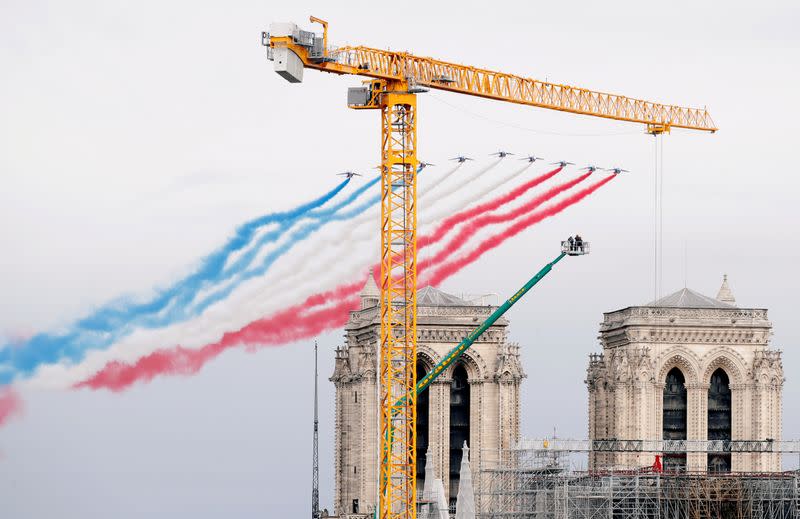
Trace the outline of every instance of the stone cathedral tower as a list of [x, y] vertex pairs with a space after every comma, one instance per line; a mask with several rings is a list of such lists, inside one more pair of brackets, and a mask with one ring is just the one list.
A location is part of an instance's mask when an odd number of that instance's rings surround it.
[[[459, 486], [459, 472], [464, 442], [470, 446], [472, 472], [477, 473], [485, 465], [496, 462], [497, 452], [515, 445], [520, 433], [520, 383], [525, 376], [520, 361], [518, 345], [507, 342], [508, 320], [500, 318], [464, 355], [460, 361], [445, 372], [418, 399], [417, 451], [418, 467], [418, 488], [422, 488], [426, 455], [428, 447], [451, 504], [455, 502]], [[371, 274], [361, 293], [361, 308], [351, 313], [345, 332], [345, 345], [337, 349], [334, 373], [330, 379], [335, 385], [335, 487], [334, 506], [337, 514], [369, 514], [377, 506], [379, 427], [377, 375], [380, 329], [379, 290]], [[418, 376], [426, 373], [454, 346], [493, 312], [496, 307], [474, 304], [429, 286], [418, 292]]]
[[[646, 305], [630, 307], [605, 314], [599, 331], [603, 353], [591, 355], [586, 382], [589, 394], [589, 435], [591, 439], [643, 439], [756, 440], [781, 439], [783, 374], [781, 352], [769, 347], [772, 326], [767, 317], [767, 309], [739, 308], [725, 278], [716, 298], [708, 297], [686, 288]], [[748, 453], [718, 454], [689, 453], [664, 458], [664, 467], [673, 470], [706, 471], [780, 471], [780, 454]], [[591, 468], [633, 467], [653, 464], [653, 453], [592, 454], [590, 461]]]

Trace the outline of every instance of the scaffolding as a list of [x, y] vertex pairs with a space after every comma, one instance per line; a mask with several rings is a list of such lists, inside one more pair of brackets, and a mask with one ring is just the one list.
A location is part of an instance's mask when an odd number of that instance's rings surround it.
[[800, 471], [768, 473], [670, 473], [644, 469], [624, 471], [589, 472], [570, 470], [568, 451], [532, 449], [515, 449], [500, 453], [500, 464], [479, 471], [477, 479], [478, 517], [482, 519], [782, 519], [800, 519]]

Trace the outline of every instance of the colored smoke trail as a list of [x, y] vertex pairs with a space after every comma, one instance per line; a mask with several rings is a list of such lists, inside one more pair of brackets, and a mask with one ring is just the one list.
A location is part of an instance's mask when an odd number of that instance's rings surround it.
[[19, 396], [13, 388], [9, 387], [0, 387], [0, 428], [13, 417], [22, 413], [22, 402]]
[[[375, 238], [374, 228], [368, 228], [358, 232], [359, 228], [372, 219], [375, 225], [379, 225], [379, 215], [370, 213], [353, 220], [347, 227], [340, 232], [324, 239], [315, 246], [316, 250], [326, 255], [322, 259], [318, 253], [304, 255], [293, 264], [292, 270], [282, 277], [272, 289], [278, 292], [282, 291], [285, 287], [294, 287], [301, 279], [316, 278], [321, 275], [320, 269], [309, 272], [308, 267], [313, 264], [324, 264], [336, 261], [345, 255], [355, 247]], [[444, 173], [444, 179], [459, 169], [463, 164], [459, 164]], [[523, 171], [519, 171], [505, 178], [504, 182], [510, 181]], [[430, 204], [436, 203], [440, 197], [436, 197]], [[424, 189], [420, 189], [418, 196], [422, 196]], [[465, 183], [459, 183], [459, 188], [465, 187]], [[435, 186], [428, 186], [427, 191], [431, 190]], [[365, 262], [362, 267], [366, 268]], [[436, 181], [441, 182], [442, 178]]]
[[[526, 171], [532, 166], [532, 163], [527, 163], [526, 165], [501, 178], [493, 183], [480, 190], [470, 197], [457, 203], [458, 207], [464, 207], [482, 198], [504, 184], [513, 180]], [[428, 213], [424, 208], [420, 208], [421, 212], [419, 219], [420, 226], [426, 225], [438, 221], [445, 216], [453, 214], [455, 208], [444, 208], [439, 211]]]
[[[197, 315], [212, 305], [226, 298], [243, 282], [266, 273], [274, 263], [300, 242], [305, 240], [325, 225], [333, 221], [345, 221], [357, 216], [380, 201], [380, 195], [368, 200], [359, 206], [349, 211], [331, 216], [324, 220], [320, 220], [304, 225], [290, 235], [286, 242], [265, 256], [259, 264], [239, 274], [234, 281], [223, 288], [214, 292], [193, 307], [192, 315]], [[160, 319], [161, 322], [150, 326], [162, 326], [175, 320]]]
[[349, 205], [362, 195], [366, 191], [375, 185], [380, 181], [381, 177], [377, 176], [371, 180], [369, 180], [343, 200], [329, 208], [325, 209], [316, 209], [308, 212], [305, 216], [309, 218], [326, 218], [334, 214], [343, 208]]
[[557, 168], [534, 178], [513, 189], [504, 195], [493, 199], [484, 203], [468, 209], [463, 210], [445, 219], [436, 229], [431, 235], [419, 239], [418, 246], [424, 246], [430, 243], [439, 241], [446, 233], [456, 225], [486, 212], [494, 210], [509, 202], [513, 201], [524, 194], [531, 189], [548, 180], [561, 171], [564, 168]]
[[[273, 291], [281, 293], [286, 287], [294, 287], [303, 279], [312, 278], [316, 279], [324, 273], [322, 269], [317, 268], [309, 273], [308, 269], [310, 265], [325, 265], [331, 262], [335, 262], [358, 246], [367, 241], [375, 238], [374, 228], [365, 229], [361, 232], [355, 232], [358, 227], [367, 222], [366, 218], [355, 219], [346, 229], [315, 244], [315, 250], [325, 253], [325, 257], [330, 259], [321, 258], [317, 253], [301, 256], [293, 266], [292, 271], [281, 277], [275, 286], [271, 287]], [[473, 197], [476, 201], [498, 187], [516, 178], [530, 167], [529, 163], [500, 179], [478, 193]], [[468, 180], [476, 178], [498, 164], [496, 160], [495, 163], [489, 165], [472, 174]], [[462, 164], [458, 164], [446, 173], [445, 178], [460, 168]], [[377, 214], [363, 215], [368, 218], [373, 218], [376, 226], [379, 222]], [[354, 270], [363, 271], [368, 267], [365, 261]], [[432, 207], [440, 201], [438, 196], [430, 201]], [[466, 187], [468, 182], [459, 182], [458, 189]], [[548, 172], [541, 181], [547, 180], [551, 176]]]
[[[332, 328], [343, 326], [349, 318], [348, 311], [357, 308], [359, 300], [353, 294], [358, 291], [360, 283], [341, 286], [333, 291], [309, 297], [305, 302], [249, 324], [237, 331], [227, 333], [218, 341], [198, 349], [191, 349], [180, 347], [158, 350], [139, 359], [133, 364], [116, 361], [109, 363], [100, 371], [88, 379], [75, 385], [75, 388], [108, 389], [112, 391], [122, 391], [137, 382], [147, 382], [160, 375], [191, 375], [196, 373], [209, 361], [228, 349], [241, 344], [248, 344], [252, 347], [281, 344], [316, 335]], [[336, 300], [334, 305], [308, 312], [306, 308], [323, 304], [329, 300]]]
[[[249, 348], [286, 343], [304, 339], [343, 326], [348, 320], [348, 311], [357, 309], [359, 301], [357, 294], [363, 282], [358, 281], [340, 286], [333, 290], [307, 298], [304, 302], [249, 324], [234, 332], [228, 332], [218, 341], [198, 349], [178, 347], [158, 350], [131, 363], [111, 361], [95, 374], [76, 384], [75, 388], [108, 389], [114, 391], [122, 391], [139, 381], [149, 381], [160, 375], [188, 375], [196, 373], [206, 363], [227, 349], [246, 343]], [[440, 266], [429, 278], [429, 284], [439, 284], [522, 230], [560, 212], [591, 194], [614, 177], [611, 176], [570, 196], [548, 208], [536, 212], [520, 220], [498, 235], [486, 240], [468, 254]], [[324, 306], [319, 309], [312, 309], [317, 306]]]
[[[84, 362], [74, 368], [50, 369], [36, 374], [36, 385], [62, 387], [83, 379], [101, 368], [111, 360], [132, 360], [153, 351], [152, 345], [182, 343], [185, 347], [196, 348], [222, 333], [225, 329], [229, 330], [241, 323], [257, 318], [247, 316], [255, 310], [265, 313], [283, 308], [288, 303], [286, 295], [292, 292], [296, 293], [306, 279], [314, 279], [316, 287], [342, 278], [348, 279], [366, 270], [368, 262], [359, 263], [345, 272], [335, 273], [321, 265], [337, 264], [342, 256], [353, 252], [353, 226], [349, 226], [342, 232], [323, 239], [322, 243], [315, 242], [314, 251], [324, 251], [329, 260], [320, 257], [316, 252], [303, 254], [293, 259], [291, 271], [277, 277], [276, 283], [269, 286], [270, 299], [263, 297], [263, 290], [242, 297], [237, 293], [237, 300], [215, 309], [213, 313], [203, 317], [202, 322], [206, 321], [211, 324], [198, 326], [194, 323], [156, 331], [147, 335], [140, 334], [132, 341], [124, 341], [103, 352], [94, 353]], [[554, 175], [555, 171], [546, 173], [536, 180], [528, 181], [523, 188], [512, 190], [514, 196]], [[509, 181], [527, 168], [520, 168], [510, 175], [500, 181]], [[423, 235], [420, 239], [421, 251], [430, 240]], [[494, 202], [509, 201], [509, 194], [504, 194]], [[491, 208], [484, 205], [483, 210]], [[307, 288], [313, 291], [313, 285]]]
[[[297, 228], [287, 243], [282, 243], [236, 280], [234, 285], [223, 285], [206, 292], [196, 301], [192, 313], [199, 313], [198, 318], [184, 321], [175, 320], [161, 327], [155, 327], [156, 322], [150, 322], [148, 327], [140, 327], [131, 334], [116, 341], [110, 347], [89, 352], [78, 364], [44, 365], [35, 372], [28, 383], [34, 387], [60, 388], [67, 387], [95, 372], [112, 360], [131, 360], [150, 353], [163, 344], [181, 344], [188, 348], [197, 348], [213, 340], [227, 330], [235, 329], [266, 314], [284, 307], [297, 299], [298, 293], [312, 293], [317, 287], [332, 284], [341, 279], [350, 279], [366, 270], [366, 263], [357, 264], [349, 268], [341, 268], [341, 254], [330, 259], [335, 269], [320, 258], [319, 252], [323, 251], [328, 255], [334, 248], [348, 246], [340, 252], [345, 256], [353, 252], [352, 244], [346, 244], [341, 236], [322, 237], [322, 247], [319, 240], [313, 240], [313, 253], [296, 252], [290, 259], [291, 270], [275, 275], [275, 282], [265, 286], [261, 280], [268, 267], [292, 250], [294, 246], [320, 227], [317, 223]], [[379, 195], [357, 207], [333, 216], [330, 221], [343, 220], [348, 226], [344, 232], [349, 235], [352, 231], [353, 223], [361, 220], [356, 214], [379, 204]], [[252, 279], [243, 289], [236, 288]], [[319, 268], [319, 264], [327, 264], [326, 268]], [[309, 279], [314, 279], [314, 284], [310, 286]], [[304, 267], [310, 262], [312, 269]]]
[[481, 176], [499, 165], [502, 159], [498, 159], [493, 162], [479, 169], [469, 176], [465, 178], [458, 178], [458, 181], [451, 187], [433, 196], [418, 195], [418, 203], [432, 204], [437, 202], [443, 198], [449, 196], [459, 190], [468, 185]]
[[[458, 163], [453, 167], [445, 172], [442, 176], [434, 181], [432, 185], [426, 186], [418, 186], [418, 199], [425, 196], [450, 177], [454, 173], [459, 170], [463, 163]], [[420, 172], [421, 170], [417, 171]]]
[[442, 264], [425, 279], [424, 284], [436, 285], [440, 283], [473, 262], [480, 258], [484, 253], [497, 247], [510, 238], [518, 234], [529, 227], [561, 212], [568, 207], [577, 203], [585, 198], [613, 179], [616, 175], [612, 175], [577, 192], [556, 203], [551, 206], [535, 212], [517, 221], [504, 231], [485, 240], [470, 252], [449, 262]]
[[[21, 383], [26, 387], [52, 390], [66, 389], [98, 372], [111, 362], [116, 361], [132, 363], [168, 345], [180, 345], [185, 349], [197, 349], [217, 341], [228, 331], [240, 329], [246, 324], [290, 307], [319, 291], [319, 287], [336, 287], [342, 280], [355, 279], [360, 280], [352, 293], [357, 293], [363, 284], [363, 279], [368, 267], [368, 262], [357, 262], [353, 265], [331, 265], [320, 271], [320, 276], [304, 287], [295, 286], [285, 290], [273, 290], [271, 285], [255, 283], [244, 293], [239, 292], [223, 304], [217, 305], [200, 318], [166, 328], [151, 330], [141, 330], [107, 349], [94, 351], [88, 354], [84, 360], [74, 366], [64, 363], [43, 366], [29, 379]], [[314, 304], [322, 302], [309, 299], [307, 310]]]
[[[424, 269], [433, 264], [439, 263], [451, 255], [479, 230], [489, 225], [505, 222], [516, 219], [534, 210], [544, 203], [580, 183], [589, 177], [592, 173], [586, 173], [574, 179], [551, 188], [522, 205], [512, 210], [502, 213], [491, 214], [480, 216], [467, 223], [459, 232], [446, 243], [439, 252], [431, 257], [419, 262], [418, 269]], [[418, 245], [419, 249], [432, 242], [437, 242], [461, 220], [455, 217], [451, 222], [438, 228], [434, 234], [425, 238], [425, 243]], [[491, 211], [497, 209], [509, 201], [506, 196], [481, 205], [485, 211]], [[465, 213], [475, 214], [470, 210]]]
[[[347, 178], [319, 198], [288, 211], [261, 216], [240, 226], [233, 237], [220, 249], [205, 258], [196, 272], [163, 291], [154, 299], [145, 303], [116, 302], [106, 305], [87, 317], [77, 322], [69, 332], [61, 335], [39, 334], [24, 343], [0, 345], [0, 367], [8, 368], [0, 371], [0, 385], [8, 384], [18, 375], [28, 375], [41, 365], [66, 359], [77, 361], [83, 358], [87, 351], [106, 347], [121, 337], [127, 335], [135, 326], [156, 327], [194, 316], [218, 299], [209, 299], [207, 304], [193, 307], [189, 304], [204, 287], [237, 274], [236, 270], [245, 267], [258, 251], [258, 247], [235, 262], [232, 267], [225, 267], [232, 255], [246, 246], [263, 226], [275, 223], [279, 225], [278, 230], [266, 234], [259, 239], [258, 245], [262, 246], [268, 242], [276, 240], [301, 218], [314, 214], [319, 218], [327, 218], [351, 203], [379, 180], [379, 176], [362, 186], [343, 201], [327, 209], [311, 212], [332, 199], [351, 181]], [[358, 212], [350, 211], [345, 216], [350, 217]]]
[[[221, 275], [213, 281], [217, 283], [230, 278], [246, 268], [266, 245], [274, 242], [281, 238], [300, 218], [296, 218], [282, 224], [277, 230], [267, 233], [258, 238], [248, 250], [233, 262], [233, 264], [225, 268]], [[344, 208], [350, 205], [368, 189], [376, 184], [380, 181], [380, 177], [376, 177], [360, 187], [343, 200], [328, 208], [324, 209], [317, 209], [308, 212], [301, 216], [305, 218], [314, 218], [318, 220], [328, 219]], [[191, 299], [188, 300], [184, 299], [178, 303], [181, 304], [188, 303]], [[191, 294], [192, 297], [197, 294]], [[372, 200], [379, 200], [379, 198]]]

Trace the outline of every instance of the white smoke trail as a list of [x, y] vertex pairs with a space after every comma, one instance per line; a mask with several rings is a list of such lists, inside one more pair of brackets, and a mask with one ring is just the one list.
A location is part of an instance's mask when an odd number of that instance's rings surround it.
[[501, 178], [477, 192], [472, 196], [455, 204], [450, 207], [442, 209], [436, 212], [431, 212], [421, 211], [423, 216], [419, 219], [420, 225], [428, 225], [441, 219], [442, 217], [454, 214], [457, 211], [482, 198], [496, 189], [513, 180], [530, 168], [533, 163], [529, 162], [524, 166]]
[[345, 280], [357, 279], [365, 274], [367, 268], [366, 255], [361, 253], [359, 261], [343, 264], [337, 269], [335, 265], [319, 270], [322, 276], [307, 284], [282, 293], [265, 287], [263, 282], [251, 284], [238, 290], [228, 299], [211, 306], [195, 319], [158, 329], [140, 329], [104, 350], [96, 350], [86, 355], [81, 362], [73, 365], [62, 363], [41, 366], [32, 377], [20, 384], [29, 387], [55, 389], [66, 389], [96, 373], [111, 361], [132, 362], [159, 349], [173, 347], [179, 345], [188, 349], [197, 349], [221, 339], [226, 332], [237, 330], [250, 323], [276, 311], [298, 303], [317, 292], [333, 288]]
[[[354, 232], [371, 221], [377, 225], [379, 207], [374, 207], [352, 221], [337, 223], [344, 229], [328, 238], [309, 240], [284, 260], [280, 268], [245, 283], [227, 299], [213, 305], [193, 320], [157, 329], [140, 329], [105, 350], [92, 351], [81, 363], [74, 365], [62, 364], [43, 366], [24, 384], [36, 387], [66, 388], [91, 376], [111, 361], [133, 361], [158, 349], [180, 345], [186, 348], [195, 349], [219, 340], [225, 332], [237, 329], [268, 314], [303, 300], [311, 294], [336, 286], [344, 280], [358, 279], [378, 257], [378, 245], [373, 242], [375, 253], [371, 254], [366, 246], [371, 239], [378, 240], [373, 226], [364, 227], [359, 233]], [[497, 165], [498, 160], [457, 183], [454, 187], [429, 199], [428, 203], [432, 205], [457, 192]], [[512, 173], [484, 188], [469, 199], [475, 200], [519, 176], [527, 167]], [[445, 173], [445, 178], [456, 171], [457, 167]]]
[[[370, 213], [364, 215], [363, 221], [356, 222], [340, 235], [333, 236], [323, 241], [323, 246], [318, 250], [333, 251], [333, 257], [340, 257], [348, 247], [366, 242], [377, 236], [373, 227], [359, 228], [366, 222], [372, 221], [378, 224], [378, 215]], [[473, 181], [498, 165], [500, 159], [480, 169], [465, 179], [460, 179], [451, 189], [426, 198], [426, 205], [431, 206], [437, 204], [440, 200], [457, 192], [466, 187]], [[312, 259], [307, 258], [301, 261], [300, 267], [294, 270], [299, 273]], [[509, 181], [520, 173], [515, 173], [506, 177], [504, 181]], [[460, 165], [445, 174], [446, 178], [458, 169]], [[489, 192], [484, 189], [481, 196]]]
[[[330, 275], [330, 267], [342, 264], [342, 259], [346, 257], [349, 263], [355, 257], [364, 257], [349, 271], [353, 275], [342, 277], [334, 274], [332, 280], [352, 279], [357, 275], [363, 275], [370, 263], [370, 259], [377, 262], [379, 241], [375, 229], [379, 224], [379, 209], [377, 205], [352, 221], [338, 222], [337, 225], [343, 228], [338, 232], [331, 232], [328, 237], [310, 240], [300, 246], [277, 267], [268, 280], [263, 280], [257, 287], [268, 287], [269, 294], [290, 294], [284, 298], [263, 301], [258, 299], [257, 295], [246, 295], [225, 305], [233, 313], [240, 315], [257, 315], [251, 321], [268, 313], [283, 308], [285, 299], [290, 302], [300, 300], [296, 294], [301, 290], [309, 295], [322, 289]], [[467, 186], [476, 179], [498, 165], [499, 161], [495, 161], [472, 174], [463, 181], [459, 181], [456, 186], [429, 199], [429, 204], [437, 204], [441, 199], [454, 193]], [[500, 179], [506, 182], [512, 180], [524, 171], [524, 168]], [[191, 348], [195, 342], [198, 347], [212, 341], [193, 341], [181, 345]], [[481, 197], [490, 192], [490, 188], [484, 188], [478, 193]], [[458, 166], [445, 173], [445, 178], [457, 170]], [[354, 252], [360, 248], [364, 248], [363, 255], [358, 255]], [[489, 187], [493, 189], [503, 183], [495, 182]]]
[[[418, 192], [418, 204], [432, 204], [441, 199], [444, 198], [468, 185], [472, 182], [498, 165], [502, 159], [497, 159], [497, 160], [478, 170], [470, 176], [465, 178], [457, 177], [457, 182], [449, 189], [436, 195], [435, 197], [429, 196], [429, 192], [421, 195]], [[438, 185], [440, 182], [435, 185]]]
[[428, 193], [434, 190], [438, 186], [446, 180], [456, 171], [463, 165], [463, 162], [458, 162], [454, 167], [447, 171], [438, 179], [432, 184], [418, 189], [418, 193], [417, 194], [418, 198], [423, 197]]

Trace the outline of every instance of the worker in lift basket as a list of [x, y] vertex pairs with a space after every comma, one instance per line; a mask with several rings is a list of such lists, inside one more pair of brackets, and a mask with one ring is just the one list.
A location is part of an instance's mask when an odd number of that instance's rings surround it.
[[576, 234], [575, 239], [575, 245], [577, 250], [581, 252], [583, 251], [583, 244], [582, 239], [580, 235]]
[[574, 240], [572, 236], [569, 236], [568, 240], [568, 250], [570, 251], [574, 251]]

